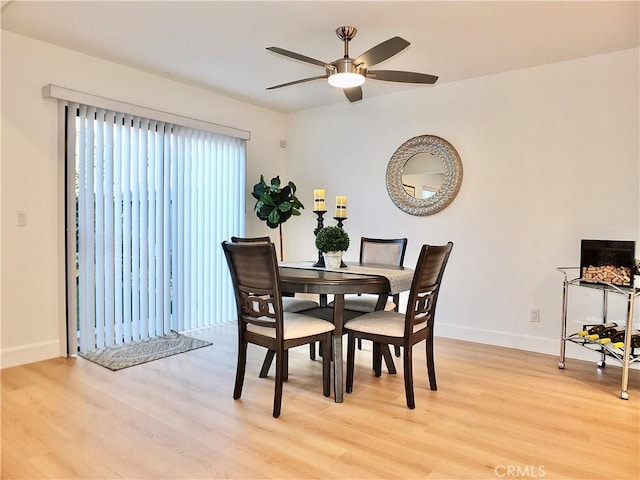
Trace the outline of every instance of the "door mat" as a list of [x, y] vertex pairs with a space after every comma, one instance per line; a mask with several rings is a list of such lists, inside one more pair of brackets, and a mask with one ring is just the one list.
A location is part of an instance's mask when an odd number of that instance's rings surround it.
[[141, 364], [212, 345], [210, 342], [186, 336], [174, 331], [167, 335], [155, 337], [140, 341], [87, 352], [80, 352], [79, 356], [114, 371]]

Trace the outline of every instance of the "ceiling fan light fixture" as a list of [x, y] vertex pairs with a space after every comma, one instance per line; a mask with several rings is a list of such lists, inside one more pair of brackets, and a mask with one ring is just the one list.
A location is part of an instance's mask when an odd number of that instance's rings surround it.
[[359, 87], [365, 83], [366, 78], [370, 76], [377, 81], [423, 84], [434, 84], [439, 77], [432, 75], [410, 72], [390, 70], [369, 70], [372, 66], [382, 62], [397, 54], [409, 46], [409, 42], [400, 37], [396, 36], [374, 46], [353, 60], [349, 55], [349, 43], [353, 38], [358, 30], [354, 27], [344, 26], [336, 29], [336, 34], [344, 44], [344, 57], [329, 63], [277, 47], [266, 47], [270, 51], [306, 63], [325, 68], [325, 75], [306, 78], [269, 87], [266, 90], [275, 89], [326, 78], [331, 86], [342, 89], [345, 96], [351, 102], [356, 102], [362, 100], [362, 91]]
[[344, 72], [340, 73], [334, 73], [328, 77], [328, 83], [332, 86], [339, 88], [351, 88], [355, 87], [360, 86], [365, 82], [365, 77], [359, 73]]

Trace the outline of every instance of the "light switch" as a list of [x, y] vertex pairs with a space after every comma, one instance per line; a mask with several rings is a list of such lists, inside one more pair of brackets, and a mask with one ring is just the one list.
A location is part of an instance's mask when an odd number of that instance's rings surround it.
[[19, 226], [26, 227], [28, 223], [28, 218], [27, 211], [25, 210], [19, 209], [18, 211], [17, 209], [16, 219], [17, 217], [16, 225]]

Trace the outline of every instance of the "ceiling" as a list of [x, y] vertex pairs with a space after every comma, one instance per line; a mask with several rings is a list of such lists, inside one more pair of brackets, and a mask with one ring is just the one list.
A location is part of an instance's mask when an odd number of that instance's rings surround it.
[[355, 26], [359, 31], [350, 44], [350, 55], [353, 59], [373, 46], [394, 36], [400, 36], [411, 42], [410, 46], [389, 60], [376, 65], [375, 69], [404, 70], [439, 75], [438, 83], [433, 86], [391, 83], [368, 79], [363, 88], [364, 98], [418, 88], [437, 88], [440, 84], [640, 46], [640, 1], [611, 2], [515, 1], [356, 1], [226, 1], [139, 1], [73, 1], [69, 2], [2, 0], [1, 28], [67, 48], [207, 89], [281, 112], [290, 112], [348, 101], [341, 91], [320, 80], [269, 91], [267, 87], [303, 78], [324, 74], [324, 69], [267, 51], [266, 47], [275, 46], [329, 63], [343, 56], [343, 47], [334, 30], [343, 25]]

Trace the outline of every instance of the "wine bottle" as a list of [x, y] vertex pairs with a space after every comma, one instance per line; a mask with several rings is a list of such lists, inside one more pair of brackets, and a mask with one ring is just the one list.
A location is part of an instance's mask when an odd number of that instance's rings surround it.
[[620, 335], [624, 338], [625, 326], [613, 326], [604, 329], [599, 335], [600, 338], [610, 338], [614, 342], [616, 341], [613, 339]]
[[[636, 330], [631, 333], [630, 346], [634, 348], [640, 347], [640, 330]], [[625, 327], [618, 327], [622, 330], [611, 338], [613, 343], [620, 342], [624, 342], [625, 338]]]
[[600, 335], [605, 329], [610, 328], [617, 327], [617, 324], [614, 322], [608, 322], [604, 324], [592, 325], [587, 327], [591, 327], [587, 329], [588, 334], [591, 335], [596, 334]]

